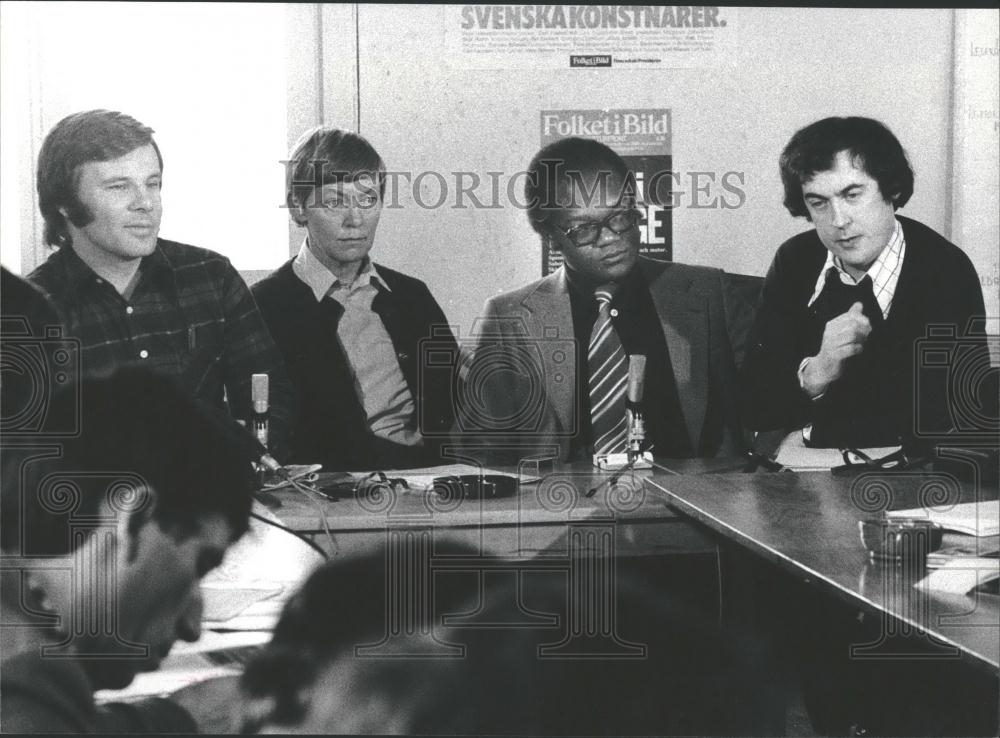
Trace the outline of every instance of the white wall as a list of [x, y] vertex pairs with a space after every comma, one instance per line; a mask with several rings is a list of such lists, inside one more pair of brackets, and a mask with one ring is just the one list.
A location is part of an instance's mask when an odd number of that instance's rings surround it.
[[[232, 20], [273, 11], [224, 5], [144, 7], [110, 3], [114, 25], [94, 22], [94, 6], [77, 6], [72, 14], [6, 2], [0, 9], [3, 44], [0, 192], [2, 258], [5, 264], [28, 271], [44, 256], [33, 189], [33, 162], [45, 131], [63, 114], [92, 105], [114, 106], [136, 114], [160, 132], [169, 174], [164, 234], [228, 252], [264, 248], [273, 264], [243, 264], [249, 279], [279, 265], [301, 242], [302, 231], [288, 226], [280, 207], [283, 114], [288, 144], [306, 128], [320, 122], [358, 129], [373, 141], [391, 169], [451, 173], [500, 171], [507, 177], [523, 169], [539, 145], [539, 110], [557, 108], [647, 107], [672, 109], [674, 170], [745, 172], [746, 203], [737, 210], [680, 208], [673, 212], [674, 259], [763, 275], [778, 243], [809, 225], [783, 211], [776, 159], [795, 129], [828, 114], [859, 114], [880, 118], [895, 131], [910, 154], [917, 176], [916, 193], [904, 212], [951, 237], [972, 255], [986, 286], [988, 310], [998, 314], [997, 215], [982, 211], [999, 168], [996, 159], [978, 157], [981, 146], [965, 136], [954, 97], [978, 90], [963, 83], [973, 66], [953, 39], [981, 38], [980, 22], [950, 9], [724, 9], [738, 27], [734, 55], [721, 67], [697, 69], [630, 70], [622, 68], [468, 72], [451, 68], [444, 50], [443, 6], [290, 4], [268, 34], [266, 46], [272, 56], [285, 46], [284, 81], [279, 57], [268, 74], [259, 71], [263, 46], [239, 42], [248, 33]], [[426, 280], [455, 324], [467, 333], [485, 298], [540, 276], [539, 244], [520, 209], [422, 209], [404, 191], [398, 208], [384, 212], [375, 257]], [[239, 166], [272, 169], [274, 177], [253, 187], [224, 188], [236, 201], [224, 208], [212, 194], [212, 179], [233, 183], [232, 168], [219, 168], [208, 151], [228, 143]], [[247, 227], [248, 214], [268, 220], [268, 235], [253, 227], [237, 242], [229, 243], [227, 222]], [[189, 86], [198, 82], [229, 91], [196, 104]], [[102, 36], [123, 41], [103, 44], [101, 54], [85, 54], [87, 40]], [[245, 140], [233, 144], [233, 133], [220, 115], [242, 127]], [[56, 65], [59, 56], [79, 50], [81, 63]], [[183, 16], [203, 19], [190, 33], [177, 20]], [[213, 63], [213, 37], [228, 51]], [[188, 44], [166, 39], [180, 25]], [[37, 23], [37, 17], [72, 25], [61, 28]], [[433, 180], [427, 180], [427, 197], [437, 192]], [[246, 136], [266, 123], [267, 134]], [[179, 186], [182, 173], [196, 185]]]
[[[905, 144], [917, 174], [916, 193], [904, 212], [947, 234], [950, 226], [950, 137], [953, 10], [738, 9], [738, 53], [728, 65], [713, 69], [628, 70], [624, 69], [466, 72], [451, 69], [444, 58], [441, 6], [361, 6], [359, 16], [360, 129], [379, 149], [390, 168], [449, 172], [458, 170], [515, 172], [523, 169], [539, 146], [539, 110], [548, 108], [665, 107], [673, 110], [673, 160], [675, 170], [745, 171], [747, 202], [738, 210], [680, 208], [674, 211], [674, 259], [763, 275], [777, 245], [809, 225], [792, 219], [782, 207], [776, 157], [795, 129], [827, 115], [865, 115], [883, 120]], [[376, 246], [379, 259], [425, 279], [451, 319], [467, 332], [486, 297], [540, 277], [539, 243], [519, 210], [424, 210], [401, 197], [406, 209], [385, 212]]]
[[[17, 233], [3, 226], [2, 262], [27, 273], [47, 256], [34, 187], [35, 165], [43, 136], [65, 115], [97, 107], [126, 112], [153, 129], [164, 159], [162, 236], [226, 253], [240, 269], [264, 269], [286, 255], [287, 218], [283, 209], [283, 160], [287, 152], [289, 96], [286, 81], [286, 9], [276, 4], [166, 3], [51, 3], [4, 3], [0, 8], [0, 26], [4, 48], [2, 142], [3, 180], [0, 184], [4, 213], [16, 201], [25, 217]], [[9, 163], [15, 162], [21, 177], [6, 190]]]
[[[955, 87], [953, 150], [954, 189], [952, 195], [952, 238], [965, 249], [977, 267], [983, 288], [987, 315], [991, 318], [986, 329], [993, 336], [1000, 334], [1000, 200], [1000, 59], [1000, 12], [993, 10], [964, 10], [957, 13], [954, 45]], [[995, 346], [994, 364], [1000, 362], [1000, 347]]]

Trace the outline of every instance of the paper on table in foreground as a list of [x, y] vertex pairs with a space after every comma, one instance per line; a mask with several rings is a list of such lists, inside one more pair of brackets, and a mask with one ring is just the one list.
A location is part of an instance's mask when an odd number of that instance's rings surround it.
[[[120, 690], [100, 690], [95, 695], [96, 702], [127, 701], [156, 696], [165, 696], [179, 689], [210, 678], [242, 673], [243, 665], [235, 655], [250, 653], [269, 641], [272, 636], [267, 632], [243, 632], [217, 633], [206, 630], [195, 644], [177, 643], [157, 671], [139, 673], [130, 685]], [[233, 654], [235, 658], [227, 658], [227, 654]]]
[[956, 504], [946, 508], [929, 507], [886, 512], [888, 518], [912, 518], [925, 519], [943, 528], [978, 537], [993, 536], [1000, 534], [1000, 500], [991, 500]]
[[928, 568], [939, 568], [944, 562], [955, 559], [985, 556], [1000, 556], [1000, 535], [990, 536], [974, 536], [951, 531], [943, 531], [941, 546], [938, 550], [928, 551], [926, 559]]
[[918, 588], [953, 594], [966, 594], [977, 587], [1000, 577], [1000, 558], [974, 557], [961, 558], [957, 557], [943, 562], [940, 566], [914, 585]]
[[[783, 440], [778, 449], [775, 461], [793, 471], [825, 471], [844, 464], [844, 458], [841, 450], [834, 448], [813, 448], [805, 446], [800, 429], [788, 434]], [[879, 459], [898, 451], [900, 447], [879, 447], [859, 449], [873, 459]]]
[[[256, 519], [251, 519], [249, 530], [240, 540], [229, 548], [220, 566], [210, 572], [202, 581], [202, 593], [206, 604], [202, 627], [235, 630], [271, 629], [276, 621], [285, 601], [314, 568], [322, 564], [322, 557], [301, 540], [290, 534]], [[260, 503], [254, 502], [253, 512], [257, 515], [275, 521], [276, 517]]]
[[201, 591], [204, 604], [203, 621], [223, 623], [236, 617], [255, 604], [279, 595], [285, 591], [285, 586], [263, 587], [239, 587], [228, 585], [214, 585], [206, 584], [201, 586]]

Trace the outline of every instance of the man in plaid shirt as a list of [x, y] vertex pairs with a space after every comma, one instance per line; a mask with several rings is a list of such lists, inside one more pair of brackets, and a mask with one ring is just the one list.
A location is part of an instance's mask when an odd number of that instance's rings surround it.
[[47, 243], [59, 248], [28, 277], [45, 291], [65, 316], [69, 336], [80, 341], [80, 365], [84, 377], [104, 377], [122, 365], [143, 365], [173, 377], [197, 398], [221, 409], [227, 401], [232, 416], [246, 420], [251, 414], [251, 374], [264, 372], [270, 376], [270, 451], [280, 459], [287, 449], [292, 393], [283, 362], [245, 283], [228, 259], [214, 252], [158, 238], [161, 215], [162, 156], [149, 128], [123, 113], [95, 109], [71, 115], [59, 122], [46, 137], [38, 159], [38, 192]]

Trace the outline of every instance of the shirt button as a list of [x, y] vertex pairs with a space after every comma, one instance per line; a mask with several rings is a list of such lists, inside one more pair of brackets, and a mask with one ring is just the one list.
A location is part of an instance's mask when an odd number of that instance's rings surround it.
[[104, 280], [100, 278], [97, 278], [96, 281], [97, 284], [103, 284]]
[[144, 349], [139, 352], [139, 357], [143, 359], [144, 359], [148, 358], [149, 354], [150, 353], [146, 350]]
[[397, 355], [400, 361], [405, 361], [409, 359], [409, 353], [405, 351], [400, 351]]
[[613, 317], [618, 317], [619, 312], [618, 310], [614, 308], [610, 310], [610, 316]]
[[127, 306], [126, 309], [126, 313], [129, 315], [133, 314], [134, 309], [133, 308], [132, 306]]

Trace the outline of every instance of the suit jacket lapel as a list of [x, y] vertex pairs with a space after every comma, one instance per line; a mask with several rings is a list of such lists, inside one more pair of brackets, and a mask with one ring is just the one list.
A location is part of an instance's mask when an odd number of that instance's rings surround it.
[[[689, 292], [691, 283], [689, 278], [677, 272], [673, 265], [667, 263], [658, 275], [651, 271], [650, 292], [662, 325], [678, 391], [681, 406], [692, 447], [697, 451], [705, 418], [709, 381], [708, 312], [705, 297]], [[660, 265], [644, 261], [647, 269], [659, 271]]]
[[[563, 430], [568, 431], [574, 428], [573, 410], [575, 403], [576, 363], [573, 348], [574, 334], [570, 301], [564, 266], [542, 280], [536, 288], [521, 301], [527, 312], [527, 325], [528, 335], [539, 341], [538, 345], [542, 358], [546, 396], [556, 415]], [[569, 354], [569, 361], [557, 362], [556, 352], [561, 348]]]

